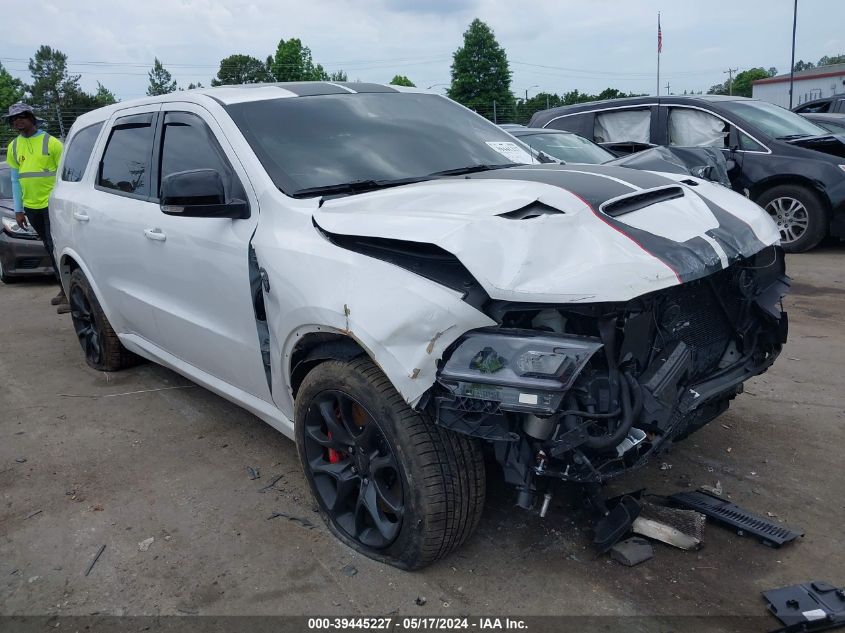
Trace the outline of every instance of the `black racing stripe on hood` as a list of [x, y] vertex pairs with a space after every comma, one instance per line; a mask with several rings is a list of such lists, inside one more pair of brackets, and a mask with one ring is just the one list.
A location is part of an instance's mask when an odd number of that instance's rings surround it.
[[596, 217], [633, 241], [643, 250], [669, 267], [681, 283], [699, 278], [721, 269], [721, 260], [713, 245], [699, 236], [682, 243], [632, 226], [598, 211], [599, 207], [608, 200], [622, 195], [635, 193], [637, 189], [601, 175], [610, 176], [628, 181], [637, 180], [635, 187], [678, 186], [675, 181], [651, 174], [647, 174], [624, 168], [601, 167], [586, 173], [581, 165], [551, 169], [534, 169], [522, 168], [497, 170], [473, 174], [470, 178], [523, 180], [542, 183], [560, 187], [575, 195], [587, 204]]
[[697, 196], [702, 199], [719, 223], [719, 227], [706, 231], [707, 235], [716, 240], [725, 251], [730, 264], [741, 257], [748, 257], [767, 247], [756, 235], [750, 225], [737, 216], [724, 209], [705, 197]]
[[619, 179], [631, 184], [633, 187], [647, 189], [663, 186], [678, 184], [674, 180], [652, 173], [646, 171], [617, 166], [607, 165], [579, 165], [562, 165], [558, 167], [562, 171], [586, 172], [600, 176], [604, 175]]
[[634, 193], [636, 189], [608, 178], [603, 178], [592, 174], [568, 173], [556, 170], [524, 169], [520, 168], [495, 170], [471, 175], [471, 179], [521, 180], [546, 184], [566, 189], [585, 200], [596, 209], [606, 201], [619, 196]]

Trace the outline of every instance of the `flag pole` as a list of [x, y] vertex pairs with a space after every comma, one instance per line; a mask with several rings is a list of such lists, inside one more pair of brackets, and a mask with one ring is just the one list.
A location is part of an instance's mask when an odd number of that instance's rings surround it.
[[659, 96], [660, 92], [660, 61], [661, 47], [662, 42], [661, 40], [662, 36], [660, 24], [660, 12], [658, 12], [658, 35], [657, 58], [657, 90], [656, 95]]

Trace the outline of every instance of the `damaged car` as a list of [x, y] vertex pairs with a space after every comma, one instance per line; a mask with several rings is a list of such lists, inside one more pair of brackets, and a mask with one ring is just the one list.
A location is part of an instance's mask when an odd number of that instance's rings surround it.
[[409, 570], [426, 566], [461, 546], [479, 524], [485, 499], [485, 450], [498, 462], [520, 508], [536, 508], [562, 484], [583, 484], [597, 496], [601, 483], [636, 468], [722, 413], [750, 379], [772, 365], [786, 340], [787, 320], [780, 304], [788, 285], [777, 227], [759, 206], [718, 184], [685, 174], [642, 171], [618, 166], [534, 164], [526, 148], [495, 125], [443, 96], [409, 88], [361, 83], [310, 82], [203, 89], [119, 103], [80, 116], [69, 136], [70, 152], [83, 131], [99, 127], [79, 180], [57, 182], [51, 203], [54, 238], [76, 333], [89, 366], [105, 372], [125, 368], [143, 358], [162, 364], [238, 404], [295, 440], [303, 470], [327, 526], [340, 540], [369, 557]]
[[529, 123], [531, 127], [566, 130], [579, 134], [617, 153], [632, 153], [656, 146], [709, 148], [724, 154], [732, 188], [756, 202], [770, 214], [779, 228], [783, 248], [790, 252], [803, 252], [814, 248], [827, 236], [845, 239], [845, 140], [832, 134], [825, 128], [788, 110], [761, 100], [724, 95], [670, 96], [613, 99], [563, 106], [535, 113]]

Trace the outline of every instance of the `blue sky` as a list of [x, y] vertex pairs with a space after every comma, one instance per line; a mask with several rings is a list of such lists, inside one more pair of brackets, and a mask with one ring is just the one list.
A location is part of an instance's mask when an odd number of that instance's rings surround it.
[[[181, 86], [198, 80], [207, 86], [221, 58], [233, 53], [251, 54], [262, 59], [273, 52], [280, 38], [300, 37], [327, 71], [344, 69], [352, 79], [387, 83], [394, 74], [405, 74], [421, 87], [449, 83], [451, 57], [469, 23], [475, 16], [488, 23], [507, 52], [513, 73], [513, 91], [518, 94], [577, 89], [596, 93], [609, 85], [626, 91], [654, 93], [655, 81], [657, 12], [661, 10], [664, 44], [661, 66], [661, 85], [669, 82], [671, 91], [702, 90], [725, 79], [726, 68], [775, 67], [782, 73], [789, 69], [793, 0], [537, 0], [528, 3], [509, 0], [432, 0], [426, 3], [385, 0], [291, 2], [287, 0], [122, 0], [75, 2], [39, 1], [35, 15], [31, 10], [4, 12], [4, 37], [0, 42], [0, 62], [14, 74], [28, 81], [26, 62], [40, 44], [48, 44], [67, 53], [72, 73], [81, 74], [84, 89], [94, 90], [98, 79], [122, 99], [143, 96], [154, 57], [161, 59]], [[845, 53], [845, 0], [799, 0], [797, 59], [816, 61], [823, 55]]]

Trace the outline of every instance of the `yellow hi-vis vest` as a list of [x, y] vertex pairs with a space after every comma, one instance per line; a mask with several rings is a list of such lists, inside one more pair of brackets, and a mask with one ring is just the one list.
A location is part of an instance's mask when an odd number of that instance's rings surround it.
[[63, 147], [61, 141], [44, 132], [27, 138], [21, 135], [12, 140], [7, 149], [7, 162], [10, 167], [18, 170], [18, 176], [21, 188], [23, 206], [28, 208], [37, 209], [47, 208], [50, 194], [54, 186], [57, 170]]

